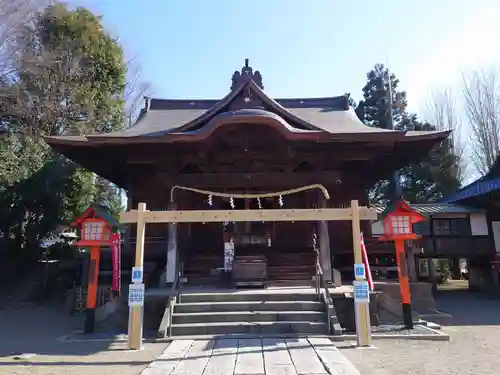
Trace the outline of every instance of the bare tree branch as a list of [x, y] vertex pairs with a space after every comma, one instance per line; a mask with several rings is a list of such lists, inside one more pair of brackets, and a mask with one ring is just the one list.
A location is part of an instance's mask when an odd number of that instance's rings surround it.
[[487, 173], [495, 161], [500, 151], [500, 93], [499, 78], [500, 71], [499, 67], [495, 67], [485, 70], [481, 69], [473, 72], [468, 75], [463, 75], [463, 93], [465, 108], [465, 112], [468, 118], [472, 133], [472, 146], [471, 153], [472, 159], [476, 167], [481, 174]]
[[440, 90], [434, 90], [431, 94], [429, 99], [425, 105], [424, 109], [423, 118], [428, 122], [434, 125], [439, 130], [452, 130], [450, 137], [452, 150], [457, 159], [458, 170], [456, 171], [458, 180], [462, 182], [466, 174], [465, 145], [463, 135], [463, 121], [462, 117], [457, 109], [457, 100], [451, 88], [446, 87]]
[[[4, 123], [8, 123], [11, 131], [32, 135], [57, 135], [80, 134], [92, 131], [104, 131], [99, 126], [106, 126], [107, 123], [101, 112], [95, 112], [92, 82], [89, 80], [93, 67], [85, 56], [77, 52], [79, 47], [72, 44], [78, 42], [68, 37], [61, 45], [55, 46], [51, 44], [40, 43], [43, 38], [39, 27], [40, 6], [52, 2], [48, 0], [0, 0], [0, 20], [8, 20], [9, 27], [5, 29], [3, 45], [9, 53], [3, 55], [4, 59], [0, 61], [0, 109]], [[142, 107], [143, 97], [149, 93], [150, 87], [142, 78], [141, 69], [136, 58], [130, 58], [127, 63], [128, 69], [124, 91], [117, 94], [125, 103], [125, 116], [122, 126], [126, 128], [132, 126], [136, 120]], [[0, 31], [4, 30], [0, 21]]]
[[0, 99], [3, 116], [11, 120], [9, 126], [11, 131], [35, 136], [48, 135], [81, 134], [86, 128], [88, 118], [85, 114], [85, 104], [92, 99], [85, 96], [86, 88], [85, 79], [86, 65], [81, 56], [72, 52], [72, 49], [63, 47], [56, 49], [43, 46], [38, 42], [36, 31], [28, 26], [23, 26], [18, 36], [24, 44], [18, 43], [19, 49], [17, 59], [14, 65], [23, 76], [17, 75], [12, 78], [10, 84], [0, 86]]
[[142, 77], [142, 70], [136, 58], [130, 58], [127, 63], [128, 68], [127, 77], [127, 81], [124, 92], [125, 110], [126, 117], [124, 127], [127, 128], [133, 125], [137, 119], [143, 106], [143, 98], [149, 94], [151, 90], [151, 87], [149, 83], [144, 81]]
[[51, 0], [0, 0], [0, 82], [4, 81], [16, 72], [15, 63], [15, 57], [19, 49], [18, 43], [19, 41], [19, 31], [21, 26], [28, 24], [31, 20], [41, 8], [49, 4]]

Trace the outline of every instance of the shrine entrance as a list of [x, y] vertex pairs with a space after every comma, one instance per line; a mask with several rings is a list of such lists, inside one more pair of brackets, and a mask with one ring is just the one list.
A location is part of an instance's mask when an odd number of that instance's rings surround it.
[[[192, 266], [188, 263], [185, 274], [188, 285], [201, 286], [207, 284], [235, 287], [292, 286], [313, 286], [316, 273], [316, 261], [317, 255], [313, 248], [313, 235], [318, 229], [318, 223], [302, 221], [284, 222], [262, 221], [225, 222], [221, 224], [224, 252], [219, 250], [218, 254], [223, 257], [219, 267], [212, 271], [211, 280], [205, 281], [196, 279], [190, 270]], [[283, 192], [275, 197], [234, 199], [230, 198], [223, 199], [222, 208], [240, 210], [268, 210], [283, 209], [285, 200], [287, 208], [292, 205], [289, 197]], [[193, 254], [196, 258], [199, 263], [199, 254]]]
[[[331, 260], [327, 221], [352, 221], [354, 250], [359, 247], [360, 229], [360, 220], [376, 220], [377, 216], [376, 211], [367, 207], [359, 207], [357, 201], [352, 201], [350, 208], [309, 208], [285, 209], [281, 208], [271, 209], [262, 208], [236, 209], [234, 202], [230, 204], [232, 209], [226, 210], [213, 209], [203, 210], [175, 210], [174, 191], [180, 189], [207, 195], [210, 202], [215, 195], [231, 200], [252, 200], [259, 202], [267, 198], [277, 198], [281, 200], [284, 195], [310, 190], [320, 190], [324, 201], [329, 198], [327, 190], [321, 185], [311, 185], [291, 190], [262, 194], [234, 194], [220, 193], [179, 186], [172, 190], [170, 211], [147, 211], [144, 203], [139, 204], [139, 209], [121, 213], [121, 224], [137, 224], [136, 258], [142, 263], [144, 242], [144, 226], [148, 223], [168, 223], [169, 232], [165, 280], [166, 284], [174, 284], [179, 277], [180, 266], [177, 236], [178, 224], [189, 223], [221, 224], [224, 246], [220, 250], [224, 257], [216, 271], [223, 272], [235, 283], [252, 282], [264, 285], [273, 266], [278, 274], [288, 272], [292, 274], [286, 264], [287, 248], [278, 252], [273, 240], [273, 233], [268, 229], [276, 227], [275, 223], [310, 226], [312, 234], [303, 240], [310, 244], [309, 251], [313, 251], [313, 237], [318, 238], [317, 249], [313, 258], [314, 275], [319, 267], [326, 282], [331, 281]], [[245, 232], [244, 229], [252, 228], [253, 223], [259, 226], [259, 230]], [[271, 261], [269, 254], [277, 255], [275, 261]], [[308, 275], [299, 273], [299, 278]], [[196, 258], [191, 258], [190, 262], [196, 262]], [[293, 239], [293, 232], [287, 234]], [[288, 254], [292, 259], [295, 254]], [[308, 280], [313, 282], [313, 276]], [[263, 251], [269, 249], [268, 253]]]

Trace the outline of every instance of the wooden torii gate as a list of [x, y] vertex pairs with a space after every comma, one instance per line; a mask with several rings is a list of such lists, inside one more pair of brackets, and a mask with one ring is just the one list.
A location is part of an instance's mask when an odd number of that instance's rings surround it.
[[[239, 210], [189, 210], [147, 211], [145, 203], [139, 203], [137, 210], [131, 210], [120, 214], [120, 224], [137, 224], [137, 229], [135, 259], [135, 267], [142, 267], [144, 255], [145, 227], [147, 223], [169, 223], [169, 236], [175, 239], [176, 235], [175, 225], [179, 223], [222, 222], [273, 221], [316, 221], [320, 222], [335, 221], [352, 221], [354, 261], [357, 264], [363, 263], [360, 238], [361, 234], [360, 225], [360, 220], [377, 220], [377, 213], [375, 209], [364, 206], [359, 206], [358, 200], [352, 200], [349, 208], [286, 209], [261, 209]], [[139, 350], [142, 344], [143, 316], [143, 306], [131, 306], [129, 318], [129, 348]], [[367, 308], [357, 309], [358, 319], [362, 327], [358, 327], [358, 341], [364, 342], [369, 346], [369, 312]], [[175, 264], [176, 258], [170, 259], [171, 246], [177, 253], [176, 244], [169, 238], [169, 250], [167, 262], [173, 260]]]

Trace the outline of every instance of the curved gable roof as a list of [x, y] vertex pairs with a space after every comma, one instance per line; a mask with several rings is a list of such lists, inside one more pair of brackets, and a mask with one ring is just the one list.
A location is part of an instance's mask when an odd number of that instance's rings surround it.
[[[321, 131], [332, 134], [340, 134], [373, 133], [391, 135], [397, 138], [404, 136], [405, 132], [371, 127], [362, 123], [349, 105], [347, 95], [327, 98], [297, 99], [272, 99], [249, 77], [244, 77], [241, 84], [219, 101], [213, 100], [174, 100], [150, 99], [148, 107], [142, 114], [134, 126], [126, 130], [104, 134], [89, 135], [89, 138], [130, 137], [145, 136], [159, 136], [170, 134], [188, 133], [201, 129], [220, 114], [233, 112], [232, 104], [248, 95], [253, 98], [247, 107], [241, 105], [239, 109], [261, 109], [275, 114], [281, 118], [291, 127], [300, 132], [307, 131]], [[259, 107], [252, 108], [257, 102]]]
[[[161, 142], [168, 142], [176, 139], [191, 140], [190, 135], [197, 135], [205, 129], [209, 133], [217, 121], [224, 117], [223, 123], [231, 122], [229, 116], [234, 116], [235, 121], [239, 121], [243, 118], [238, 110], [253, 110], [255, 118], [259, 118], [257, 110], [267, 111], [266, 117], [275, 115], [279, 119], [278, 123], [291, 134], [304, 136], [308, 133], [320, 133], [323, 140], [340, 141], [366, 141], [403, 142], [419, 140], [437, 142], [447, 137], [450, 132], [410, 132], [370, 127], [361, 122], [349, 104], [348, 95], [325, 98], [307, 98], [273, 99], [263, 91], [262, 78], [259, 72], [253, 72], [246, 60], [241, 72], [234, 72], [230, 93], [220, 100], [183, 100], [147, 99], [146, 106], [135, 125], [125, 130], [102, 134], [93, 134], [77, 138], [50, 137], [48, 143], [76, 143], [87, 142], [93, 144], [119, 142], [155, 142], [151, 137], [163, 137]], [[246, 119], [252, 120], [247, 114]]]
[[241, 95], [250, 95], [254, 94], [264, 107], [270, 107], [274, 113], [281, 117], [286, 121], [298, 124], [304, 129], [313, 130], [321, 130], [312, 124], [296, 116], [267, 95], [264, 92], [251, 78], [250, 76], [245, 76], [242, 81], [242, 83], [209, 110], [204, 113], [199, 117], [184, 125], [179, 127], [175, 132], [186, 132], [198, 127], [226, 110], [233, 101]]

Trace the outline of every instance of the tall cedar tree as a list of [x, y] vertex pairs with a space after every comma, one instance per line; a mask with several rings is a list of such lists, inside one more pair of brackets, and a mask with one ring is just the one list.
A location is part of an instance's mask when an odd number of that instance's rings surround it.
[[[438, 199], [451, 194], [459, 188], [460, 182], [457, 171], [459, 160], [454, 154], [449, 140], [445, 140], [420, 162], [405, 167], [399, 171], [401, 189], [404, 198], [411, 202], [426, 202]], [[372, 70], [367, 73], [367, 82], [363, 89], [363, 99], [356, 108], [356, 112], [361, 121], [370, 126], [382, 128], [390, 128], [388, 108], [389, 72], [382, 64], [376, 64]], [[408, 103], [406, 92], [398, 89], [399, 79], [391, 72], [390, 77], [392, 89], [392, 113], [394, 128], [398, 130], [436, 130], [437, 126], [433, 124], [419, 122], [417, 115], [408, 113], [406, 108]], [[390, 183], [387, 179], [376, 183], [369, 193], [371, 203], [380, 204], [387, 204], [390, 199]]]
[[29, 22], [21, 26], [19, 30], [17, 72], [10, 81], [3, 81], [0, 85], [0, 100], [2, 107], [0, 122], [8, 133], [0, 142], [0, 247], [10, 250], [20, 262], [37, 257], [39, 240], [53, 233], [61, 223], [67, 223], [92, 203], [97, 201], [116, 210], [120, 210], [121, 202], [118, 190], [102, 179], [94, 179], [91, 173], [52, 153], [42, 140], [42, 136], [71, 134], [75, 135], [96, 132], [108, 132], [121, 127], [125, 119], [123, 95], [125, 86], [126, 66], [121, 48], [115, 39], [104, 30], [100, 18], [83, 8], [71, 10], [61, 3], [56, 2], [39, 13]]

